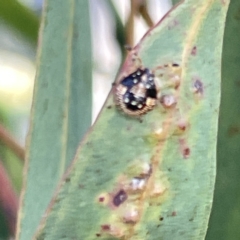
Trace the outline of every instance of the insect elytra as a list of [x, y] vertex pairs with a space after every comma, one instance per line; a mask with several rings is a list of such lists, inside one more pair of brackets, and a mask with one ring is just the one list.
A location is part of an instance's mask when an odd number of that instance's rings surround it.
[[136, 71], [121, 79], [117, 85], [116, 83], [115, 90], [115, 99], [118, 106], [120, 106], [121, 110], [125, 113], [129, 115], [135, 115], [135, 116], [144, 114], [153, 109], [156, 103], [157, 97], [157, 91], [156, 86], [154, 80], [154, 75], [149, 68], [138, 68]]

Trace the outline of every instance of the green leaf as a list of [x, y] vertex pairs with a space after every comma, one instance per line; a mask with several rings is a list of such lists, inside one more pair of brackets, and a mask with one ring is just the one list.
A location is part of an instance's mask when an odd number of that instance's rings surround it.
[[182, 1], [180, 0], [172, 0], [172, 4], [175, 5], [180, 2]]
[[[36, 239], [40, 240], [73, 239], [100, 239], [174, 239], [180, 240], [193, 239], [203, 239], [205, 236], [212, 203], [215, 175], [216, 145], [219, 103], [220, 99], [220, 82], [221, 54], [224, 24], [228, 3], [217, 0], [189, 0], [180, 5], [172, 11], [154, 28], [150, 31], [128, 57], [117, 80], [116, 86], [110, 95], [98, 119], [93, 128], [85, 138], [78, 151], [75, 160], [61, 184], [57, 193], [50, 205], [36, 235]], [[119, 81], [138, 68], [135, 53], [139, 56], [144, 67], [155, 70], [155, 78], [160, 87], [160, 100], [156, 107], [141, 118], [123, 115], [116, 107], [112, 96], [121, 85]]]
[[90, 30], [88, 1], [82, 0], [54, 1], [46, 0], [45, 5], [39, 42], [38, 62], [37, 73], [35, 84], [33, 104], [31, 116], [31, 124], [28, 138], [25, 171], [26, 177], [22, 194], [21, 208], [18, 219], [18, 229], [17, 238], [22, 240], [31, 239], [48, 204], [59, 179], [69, 164], [75, 153], [78, 144], [83, 135], [91, 123], [91, 107], [92, 103], [91, 84], [91, 47]]
[[240, 106], [239, 108], [240, 100], [239, 96], [240, 80], [239, 76], [240, 60], [240, 47], [239, 43], [240, 25], [240, 2], [237, 0], [231, 0], [227, 17], [223, 48], [222, 71], [222, 91], [219, 124], [218, 144], [217, 157], [218, 165], [215, 192], [212, 212], [210, 220], [208, 233], [206, 239], [210, 240], [214, 239], [221, 240], [229, 239], [234, 240], [238, 240], [240, 235], [240, 230], [239, 226], [240, 218], [240, 190], [239, 186], [240, 174], [240, 163], [239, 158], [240, 154], [240, 150], [239, 146], [240, 142]]
[[7, 106], [0, 105], [0, 132], [1, 130], [0, 137], [0, 158], [4, 165], [14, 186], [15, 190], [17, 190], [17, 192], [20, 192], [22, 184], [22, 177], [23, 165], [22, 161], [23, 159], [18, 158], [21, 154], [23, 158], [24, 152], [25, 151], [21, 152], [17, 157], [13, 152], [12, 149], [8, 148], [10, 147], [5, 145], [7, 141], [9, 144], [9, 138], [12, 138], [5, 132], [5, 128], [7, 129], [7, 133], [10, 129], [10, 131], [14, 131], [11, 126], [7, 108], [5, 107]]
[[37, 16], [31, 11], [16, 0], [0, 0], [0, 19], [2, 20], [14, 28], [33, 43], [34, 44], [38, 43], [37, 42], [39, 25], [39, 20]]

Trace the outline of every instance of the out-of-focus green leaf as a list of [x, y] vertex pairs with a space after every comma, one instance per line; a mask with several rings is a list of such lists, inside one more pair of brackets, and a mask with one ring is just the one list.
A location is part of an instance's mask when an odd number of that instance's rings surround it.
[[240, 29], [240, 1], [236, 0], [231, 0], [227, 17], [223, 48], [222, 69], [222, 86], [221, 103], [219, 123], [218, 143], [217, 156], [217, 174], [215, 192], [212, 212], [209, 224], [209, 228], [206, 240], [240, 240], [240, 230], [239, 226], [240, 220], [240, 189], [239, 185], [240, 179], [240, 100], [240, 76], [239, 72], [240, 66], [240, 47], [239, 43]]
[[22, 185], [22, 174], [23, 166], [24, 154], [24, 150], [17, 142], [11, 134], [9, 130], [10, 128], [13, 132], [14, 131], [13, 126], [11, 126], [8, 113], [8, 109], [5, 107], [1, 105], [0, 108], [0, 158], [2, 161], [6, 169], [17, 192], [20, 192]]
[[34, 44], [38, 43], [37, 42], [39, 25], [39, 20], [37, 16], [31, 11], [16, 0], [0, 0], [0, 20], [3, 20], [8, 24], [18, 31], [24, 36], [28, 39]]
[[23, 164], [21, 160], [22, 159], [17, 158], [10, 150], [5, 147], [5, 151], [6, 151], [5, 157], [3, 160], [4, 164], [9, 175], [14, 186], [16, 191], [19, 193], [20, 193], [22, 186], [22, 180]]
[[29, 133], [27, 146], [25, 171], [26, 177], [22, 194], [21, 207], [18, 220], [18, 230], [17, 239], [25, 240], [31, 239], [48, 204], [59, 179], [62, 175], [74, 155], [79, 142], [86, 130], [91, 125], [91, 107], [92, 103], [91, 84], [91, 45], [88, 1], [82, 0], [56, 1], [46, 0], [45, 5], [39, 42], [38, 60], [37, 73], [35, 83], [34, 96], [31, 117], [31, 124]]
[[[133, 61], [135, 52], [141, 58], [143, 66], [155, 70], [155, 78], [160, 87], [158, 104], [155, 108], [140, 119], [136, 117], [128, 117], [117, 110], [113, 98], [114, 90], [110, 95], [99, 117], [92, 130], [81, 144], [74, 162], [60, 186], [57, 195], [52, 201], [50, 206], [36, 236], [38, 240], [79, 239], [83, 240], [98, 239], [109, 239], [147, 240], [166, 239], [183, 240], [204, 239], [211, 209], [215, 178], [216, 144], [219, 106], [220, 98], [220, 84], [221, 54], [225, 17], [229, 1], [209, 0], [189, 0], [180, 5], [171, 12], [154, 28], [150, 31], [128, 57], [120, 73], [115, 90], [122, 86], [122, 95], [125, 91], [123, 85], [118, 85], [122, 78], [136, 70], [138, 61]], [[143, 87], [136, 83], [134, 93], [139, 94]], [[173, 101], [167, 109], [168, 100]]]

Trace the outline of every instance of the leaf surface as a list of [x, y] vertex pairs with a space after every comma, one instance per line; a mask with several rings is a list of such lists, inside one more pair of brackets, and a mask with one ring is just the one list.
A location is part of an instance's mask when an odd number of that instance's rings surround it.
[[84, 133], [91, 123], [91, 45], [88, 6], [88, 1], [81, 0], [55, 1], [46, 0], [45, 5], [39, 42], [38, 64], [31, 118], [31, 124], [28, 138], [25, 171], [26, 177], [22, 194], [21, 207], [18, 219], [18, 231], [17, 238], [22, 240], [31, 239], [48, 204], [59, 180], [75, 153], [78, 144]]
[[[215, 179], [216, 145], [220, 91], [220, 84], [221, 54], [224, 24], [228, 3], [217, 0], [188, 0], [179, 5], [165, 16], [161, 22], [150, 31], [128, 56], [116, 81], [116, 85], [110, 95], [98, 119], [80, 146], [74, 162], [69, 169], [40, 226], [35, 238], [39, 240], [74, 239], [88, 240], [93, 239], [130, 239], [134, 240], [173, 239], [183, 240], [204, 239], [211, 209]], [[158, 87], [159, 98], [154, 109], [141, 117], [126, 116], [117, 109], [113, 96], [116, 89], [120, 87], [124, 76], [131, 74], [138, 68], [138, 59], [134, 59], [136, 54], [141, 60], [143, 66], [154, 71], [155, 81]]]
[[226, 27], [224, 37], [223, 51], [222, 68], [222, 83], [221, 87], [222, 91], [219, 124], [218, 145], [217, 150], [217, 174], [212, 213], [210, 218], [209, 227], [206, 239], [209, 240], [215, 239], [222, 240], [229, 239], [234, 240], [238, 240], [240, 235], [240, 230], [239, 226], [240, 218], [240, 190], [239, 186], [240, 172], [240, 163], [239, 158], [240, 154], [240, 150], [239, 146], [240, 142], [240, 110], [239, 106], [240, 102], [239, 92], [240, 86], [239, 70], [240, 66], [240, 48], [239, 44], [240, 26], [240, 2], [237, 0], [231, 0], [226, 21]]

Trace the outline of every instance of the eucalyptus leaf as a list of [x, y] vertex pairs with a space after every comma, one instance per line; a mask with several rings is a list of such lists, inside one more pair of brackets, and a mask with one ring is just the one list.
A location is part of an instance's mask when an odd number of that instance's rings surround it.
[[46, 0], [45, 3], [39, 42], [38, 60], [33, 103], [31, 115], [31, 124], [28, 137], [25, 170], [26, 176], [22, 193], [21, 203], [21, 207], [18, 219], [18, 227], [17, 238], [22, 240], [31, 239], [48, 204], [56, 187], [57, 183], [72, 159], [74, 155], [79, 142], [91, 123], [91, 107], [92, 103], [91, 74], [92, 65], [91, 58], [91, 44], [88, 1], [82, 0], [56, 1]]
[[[215, 178], [217, 133], [220, 93], [222, 40], [228, 1], [210, 0], [190, 0], [184, 2], [171, 11], [155, 26], [129, 54], [103, 109], [94, 126], [82, 142], [75, 158], [50, 205], [34, 239], [42, 240], [73, 239], [142, 239], [174, 239], [183, 240], [204, 239], [206, 232], [212, 204]], [[137, 106], [141, 111], [148, 110], [156, 104], [153, 110], [148, 112], [143, 116], [128, 116], [121, 111], [137, 115], [136, 101], [125, 97], [126, 93], [146, 97], [143, 103]], [[158, 99], [147, 97], [147, 84], [153, 76], [141, 73], [148, 70], [154, 71]], [[116, 102], [121, 105], [121, 109], [116, 108]], [[130, 82], [135, 88], [129, 89]]]
[[214, 239], [223, 240], [227, 239], [232, 240], [238, 240], [240, 237], [240, 230], [239, 226], [240, 218], [240, 190], [239, 186], [240, 174], [240, 160], [239, 162], [240, 150], [239, 146], [240, 144], [240, 110], [239, 106], [240, 102], [239, 92], [240, 84], [239, 80], [240, 56], [239, 36], [240, 32], [240, 2], [237, 0], [231, 0], [226, 21], [226, 27], [224, 37], [222, 67], [222, 87], [221, 102], [219, 122], [218, 144], [217, 153], [217, 172], [216, 185], [215, 189], [213, 207], [209, 224], [209, 227], [206, 239], [210, 240]]

